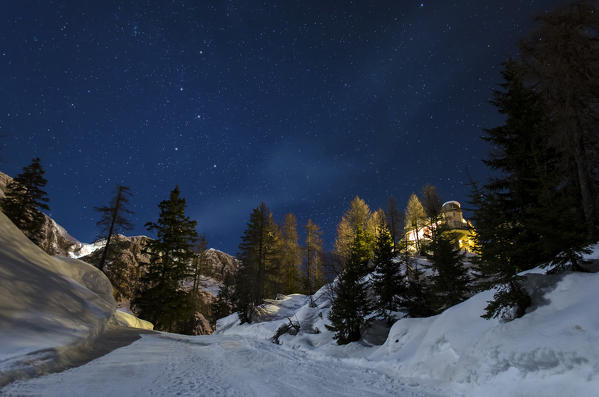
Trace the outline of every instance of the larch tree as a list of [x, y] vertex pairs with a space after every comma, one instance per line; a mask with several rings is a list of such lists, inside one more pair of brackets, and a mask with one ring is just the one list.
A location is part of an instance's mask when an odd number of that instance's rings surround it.
[[0, 200], [0, 207], [7, 217], [33, 242], [38, 246], [42, 245], [44, 237], [44, 226], [46, 219], [45, 215], [40, 211], [49, 209], [48, 203], [49, 199], [46, 192], [42, 190], [47, 183], [39, 158], [34, 158], [29, 166], [23, 167], [23, 172], [15, 177], [6, 187], [5, 197]]
[[409, 199], [405, 212], [405, 224], [406, 230], [414, 235], [416, 252], [420, 252], [421, 248], [421, 245], [419, 233], [421, 229], [425, 226], [426, 214], [424, 209], [421, 203], [416, 194], [412, 193]]
[[193, 282], [191, 292], [194, 298], [197, 298], [201, 281], [201, 276], [206, 272], [208, 265], [207, 261], [206, 251], [208, 244], [206, 239], [204, 235], [200, 235], [195, 245], [194, 250], [194, 256], [191, 262], [191, 265], [189, 270], [189, 274]]
[[277, 226], [273, 219], [272, 214], [262, 202], [257, 208], [253, 210], [240, 244], [238, 257], [240, 264], [235, 281], [235, 310], [239, 313], [240, 323], [251, 322], [256, 307], [262, 303], [264, 298], [274, 295], [276, 287], [268, 276], [269, 272], [278, 273], [277, 252], [278, 243], [277, 238]]
[[386, 213], [387, 219], [387, 223], [392, 239], [394, 252], [396, 252], [398, 247], [398, 243], [403, 237], [403, 227], [404, 217], [397, 207], [396, 201], [394, 197], [390, 196], [388, 199], [387, 209]]
[[111, 243], [114, 235], [124, 231], [133, 229], [133, 225], [126, 217], [134, 213], [127, 207], [131, 195], [130, 188], [126, 186], [118, 185], [115, 194], [108, 206], [96, 207], [94, 209], [101, 214], [100, 220], [96, 223], [100, 230], [99, 235], [106, 240], [98, 267], [103, 272], [107, 258], [112, 247]]
[[372, 257], [373, 242], [375, 230], [375, 226], [372, 220], [372, 215], [369, 207], [364, 200], [356, 196], [352, 201], [349, 208], [344, 214], [340, 222], [337, 227], [337, 236], [335, 242], [335, 250], [342, 263], [349, 257], [357, 229], [361, 228], [370, 253], [370, 257]]
[[427, 218], [428, 220], [429, 227], [431, 227], [440, 219], [442, 212], [442, 205], [443, 203], [437, 191], [435, 186], [434, 186], [428, 184], [423, 187], [421, 197], [422, 198], [421, 202]]
[[168, 200], [164, 200], [159, 204], [160, 212], [157, 222], [149, 222], [145, 224], [147, 231], [156, 232], [156, 239], [149, 240], [144, 251], [151, 256], [147, 273], [143, 278], [144, 288], [134, 300], [133, 305], [138, 311], [139, 316], [154, 323], [156, 329], [172, 332], [183, 328], [193, 316], [194, 306], [190, 295], [179, 286], [189, 277], [189, 268], [195, 255], [194, 244], [197, 240], [196, 222], [185, 215], [186, 200], [181, 197], [179, 188], [175, 187]]
[[312, 305], [312, 296], [318, 288], [320, 288], [324, 283], [323, 256], [322, 241], [320, 236], [321, 234], [320, 228], [309, 219], [305, 226], [306, 236], [303, 248], [303, 264], [305, 272], [303, 279], [305, 290], [310, 297]]
[[299, 269], [302, 259], [302, 255], [301, 248], [298, 241], [297, 224], [296, 218], [294, 214], [288, 213], [285, 217], [281, 230], [281, 235], [279, 247], [279, 260], [281, 268], [281, 285], [282, 289], [280, 292], [287, 294], [298, 292], [300, 287], [299, 282]]

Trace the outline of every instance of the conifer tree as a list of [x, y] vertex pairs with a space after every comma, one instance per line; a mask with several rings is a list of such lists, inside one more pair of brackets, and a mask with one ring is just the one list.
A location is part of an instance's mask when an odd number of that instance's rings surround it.
[[281, 235], [279, 247], [279, 259], [281, 268], [282, 278], [281, 293], [287, 294], [299, 292], [299, 266], [301, 263], [302, 255], [298, 240], [297, 227], [297, 222], [294, 214], [290, 213], [285, 216], [284, 222], [281, 228]]
[[405, 308], [408, 317], [427, 317], [435, 314], [433, 308], [428, 287], [423, 272], [406, 250], [398, 257], [406, 270], [406, 287], [400, 297], [400, 305]]
[[111, 243], [112, 237], [122, 231], [130, 230], [134, 227], [125, 216], [133, 214], [127, 207], [131, 195], [129, 187], [119, 185], [116, 189], [116, 193], [108, 206], [99, 207], [95, 207], [96, 211], [101, 213], [101, 217], [97, 224], [100, 229], [100, 234], [106, 241], [98, 267], [103, 272], [108, 254], [111, 248]]
[[191, 293], [196, 299], [198, 294], [200, 285], [201, 277], [203, 273], [207, 271], [207, 259], [206, 257], [207, 241], [204, 235], [200, 235], [195, 246], [195, 254], [191, 262], [191, 266], [189, 270], [191, 278], [193, 281]]
[[546, 144], [555, 151], [554, 155], [559, 161], [554, 172], [562, 175], [559, 186], [568, 183], [575, 192], [576, 201], [581, 210], [586, 228], [586, 235], [581, 236], [588, 241], [596, 241], [599, 237], [599, 136], [597, 130], [599, 91], [599, 42], [596, 35], [599, 30], [599, 7], [596, 2], [582, 1], [575, 1], [537, 17], [539, 25], [529, 38], [520, 42], [520, 49], [522, 69], [530, 86], [543, 104], [544, 114], [549, 120], [548, 128], [543, 132], [547, 139]]
[[394, 197], [390, 196], [388, 200], [387, 211], [386, 210], [387, 219], [387, 223], [392, 239], [394, 252], [396, 252], [398, 248], [398, 242], [403, 239], [403, 214], [398, 210], [396, 201]]
[[465, 254], [460, 250], [456, 236], [450, 232], [446, 226], [441, 224], [432, 229], [431, 240], [425, 255], [428, 259], [433, 272], [431, 293], [432, 303], [436, 312], [440, 312], [447, 308], [465, 300], [469, 292], [469, 283], [470, 281], [467, 270], [463, 264]]
[[435, 187], [428, 184], [423, 187], [422, 192], [422, 198], [421, 202], [427, 218], [428, 220], [429, 227], [431, 227], [440, 219], [442, 211], [442, 201]]
[[391, 313], [398, 311], [400, 307], [400, 296], [403, 292], [403, 278], [401, 274], [399, 263], [394, 260], [393, 244], [390, 232], [385, 223], [381, 223], [377, 235], [373, 262], [375, 267], [375, 271], [372, 277], [372, 286], [377, 299], [374, 306], [378, 314], [384, 318], [388, 325], [391, 325], [395, 318]]
[[229, 272], [225, 272], [223, 283], [215, 300], [212, 304], [211, 309], [213, 321], [214, 325], [218, 319], [222, 318], [231, 314], [233, 309], [234, 301], [234, 283], [235, 279], [233, 275]]
[[488, 183], [480, 188], [474, 185], [472, 203], [475, 209], [473, 219], [477, 229], [476, 238], [477, 248], [480, 258], [478, 265], [482, 280], [498, 285], [497, 293], [486, 309], [485, 318], [500, 316], [507, 319], [523, 315], [531, 300], [519, 283], [518, 272], [551, 262], [558, 264], [564, 250], [576, 269], [579, 257], [576, 253], [587, 242], [584, 238], [584, 219], [576, 204], [576, 197], [559, 171], [559, 158], [547, 142], [546, 131], [551, 128], [543, 102], [537, 93], [524, 85], [522, 70], [516, 62], [508, 59], [502, 73], [505, 80], [501, 90], [495, 91], [493, 104], [507, 117], [504, 125], [486, 130], [484, 138], [495, 147], [485, 164], [500, 173]]
[[361, 228], [363, 232], [366, 243], [369, 249], [370, 257], [372, 259], [373, 252], [375, 228], [376, 225], [373, 223], [372, 214], [368, 205], [360, 197], [356, 196], [352, 201], [349, 208], [344, 214], [340, 222], [337, 227], [337, 236], [335, 242], [335, 250], [343, 264], [349, 257], [354, 240], [357, 228]]
[[149, 222], [145, 225], [148, 231], [155, 231], [157, 235], [156, 239], [148, 241], [145, 251], [150, 255], [150, 260], [147, 273], [143, 279], [145, 287], [134, 300], [133, 305], [139, 312], [139, 316], [154, 323], [156, 329], [170, 331], [174, 331], [185, 322], [189, 322], [194, 310], [194, 305], [189, 294], [180, 288], [180, 283], [189, 276], [189, 267], [194, 256], [194, 244], [197, 240], [196, 222], [185, 215], [185, 199], [180, 196], [179, 187], [171, 191], [169, 200], [164, 200], [159, 204], [160, 212], [157, 223]]
[[326, 325], [327, 329], [335, 332], [334, 338], [338, 344], [345, 344], [361, 339], [361, 329], [369, 325], [366, 317], [371, 309], [367, 291], [367, 284], [363, 277], [363, 270], [367, 265], [370, 255], [367, 238], [362, 228], [358, 227], [347, 259], [343, 270], [337, 279], [333, 289], [335, 297], [332, 303], [332, 307], [328, 317], [332, 325]]
[[304, 266], [305, 272], [303, 279], [305, 289], [310, 298], [311, 299], [316, 290], [324, 284], [323, 258], [322, 241], [320, 237], [321, 233], [320, 228], [309, 219], [307, 224], [305, 225], [306, 237], [304, 244], [303, 251]]
[[406, 208], [405, 215], [405, 223], [406, 231], [410, 232], [414, 235], [415, 241], [415, 248], [418, 253], [421, 249], [421, 244], [420, 240], [419, 231], [424, 227], [426, 218], [426, 214], [422, 205], [416, 194], [412, 193], [410, 197]]
[[238, 257], [241, 264], [236, 276], [235, 285], [235, 310], [239, 313], [240, 323], [251, 322], [255, 307], [261, 304], [263, 299], [276, 293], [276, 285], [268, 277], [269, 272], [278, 272], [277, 253], [277, 227], [270, 212], [264, 203], [261, 203], [252, 213], [240, 245]]
[[33, 242], [40, 247], [44, 238], [43, 226], [44, 226], [46, 219], [41, 210], [50, 210], [48, 205], [49, 199], [46, 192], [42, 190], [47, 183], [39, 158], [34, 158], [29, 166], [23, 167], [23, 172], [17, 176], [6, 186], [5, 197], [0, 200], [0, 207], [7, 217]]

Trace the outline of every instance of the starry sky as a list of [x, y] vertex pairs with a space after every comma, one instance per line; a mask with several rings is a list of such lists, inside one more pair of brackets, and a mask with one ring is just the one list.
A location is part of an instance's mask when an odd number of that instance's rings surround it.
[[144, 223], [158, 219], [158, 203], [178, 184], [188, 204], [187, 214], [198, 221], [198, 231], [205, 234], [210, 246], [235, 254], [251, 210], [264, 200], [279, 222], [287, 212], [295, 213], [302, 227], [310, 216], [322, 229], [326, 248], [332, 248], [337, 224], [355, 194], [365, 199], [372, 209], [384, 207], [390, 194], [404, 207], [410, 194], [428, 183], [435, 185], [443, 199], [467, 202], [469, 176], [481, 182], [489, 175], [481, 161], [489, 151], [481, 139], [482, 129], [498, 125], [503, 119], [488, 102], [493, 88], [500, 82], [500, 63], [517, 51], [517, 40], [534, 28], [533, 16], [559, 3], [551, 0], [322, 1], [286, 0], [271, 2], [245, 1], [23, 1], [1, 2], [0, 13], [0, 170], [13, 176], [38, 155], [46, 172], [52, 217], [80, 241], [93, 241], [97, 236], [95, 206], [107, 205], [117, 183], [131, 186], [134, 234], [146, 234]]

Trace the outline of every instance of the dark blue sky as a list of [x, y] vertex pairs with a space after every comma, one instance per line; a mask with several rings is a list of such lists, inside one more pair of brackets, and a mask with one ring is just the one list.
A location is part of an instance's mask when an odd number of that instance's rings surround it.
[[467, 200], [469, 175], [480, 181], [488, 173], [481, 162], [488, 150], [480, 138], [482, 128], [496, 126], [502, 119], [488, 102], [492, 90], [500, 81], [500, 63], [510, 54], [515, 54], [517, 40], [533, 28], [532, 16], [558, 3], [550, 0], [473, 1], [284, 1], [276, 2], [230, 1], [13, 1], [0, 4], [0, 132], [2, 139], [0, 170], [14, 176], [37, 155], [47, 172], [51, 215], [81, 241], [92, 241], [96, 235], [94, 206], [107, 204], [117, 183], [132, 186], [135, 234], [146, 234], [142, 224], [158, 219], [158, 205], [177, 183], [188, 203], [188, 214], [198, 221], [198, 230], [207, 235], [209, 245], [235, 254], [251, 210], [264, 200], [280, 221], [286, 212], [295, 212], [302, 227], [310, 217], [322, 227], [327, 248], [331, 247], [339, 218], [357, 193], [373, 208], [384, 206], [390, 193], [404, 206], [411, 192], [419, 192], [425, 183], [435, 184], [444, 199]]

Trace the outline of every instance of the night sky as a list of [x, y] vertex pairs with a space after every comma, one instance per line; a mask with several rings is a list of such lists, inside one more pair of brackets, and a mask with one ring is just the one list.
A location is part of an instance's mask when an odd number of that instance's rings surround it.
[[135, 234], [147, 234], [142, 224], [158, 219], [158, 203], [178, 184], [188, 203], [187, 214], [198, 221], [198, 231], [206, 234], [210, 246], [235, 254], [251, 210], [263, 200], [280, 221], [287, 212], [295, 212], [302, 227], [310, 216], [323, 229], [326, 248], [332, 248], [336, 225], [356, 193], [374, 209], [385, 206], [390, 194], [404, 207], [411, 192], [419, 192], [425, 183], [434, 184], [444, 200], [467, 201], [469, 176], [484, 181], [488, 172], [481, 162], [489, 150], [481, 140], [482, 128], [497, 126], [503, 119], [487, 101], [500, 80], [500, 63], [517, 50], [517, 40], [534, 28], [533, 16], [559, 3], [551, 0], [503, 1], [283, 1], [275, 2], [233, 1], [71, 1], [4, 1], [0, 7], [0, 169], [13, 177], [37, 155], [45, 169], [52, 217], [82, 242], [95, 239], [97, 215], [92, 207], [107, 204], [117, 183], [132, 187]]

